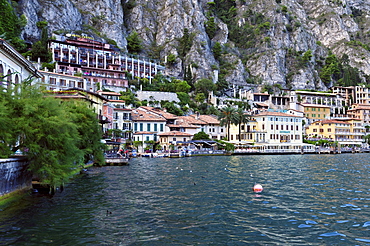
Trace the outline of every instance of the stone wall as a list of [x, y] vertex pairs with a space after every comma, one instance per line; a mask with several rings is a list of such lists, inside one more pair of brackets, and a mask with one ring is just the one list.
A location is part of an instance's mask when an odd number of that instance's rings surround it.
[[0, 159], [0, 197], [9, 193], [19, 190], [32, 187], [32, 174], [28, 170], [28, 162], [23, 158], [13, 158], [9, 159]]

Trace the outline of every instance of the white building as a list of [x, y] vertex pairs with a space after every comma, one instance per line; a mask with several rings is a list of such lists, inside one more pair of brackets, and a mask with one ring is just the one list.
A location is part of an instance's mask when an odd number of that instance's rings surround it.
[[0, 38], [0, 75], [2, 78], [0, 81], [0, 85], [5, 86], [10, 86], [12, 83], [17, 84], [27, 79], [32, 79], [36, 82], [38, 82], [42, 76], [38, 71], [33, 65], [32, 63], [25, 58], [19, 53], [8, 43], [4, 40]]
[[257, 122], [258, 128], [266, 133], [262, 136], [267, 143], [272, 144], [290, 143], [291, 144], [302, 144], [303, 140], [303, 128], [302, 123], [303, 117], [279, 112], [269, 112], [267, 111], [260, 114], [252, 116]]

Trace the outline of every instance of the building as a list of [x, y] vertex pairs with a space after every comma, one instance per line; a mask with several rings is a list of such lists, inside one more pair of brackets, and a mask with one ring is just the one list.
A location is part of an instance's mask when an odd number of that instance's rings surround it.
[[0, 38], [0, 86], [4, 86], [6, 87], [12, 84], [18, 84], [27, 79], [31, 79], [35, 81], [35, 82], [39, 82], [42, 76], [38, 70], [34, 67], [32, 63], [25, 58], [18, 52], [8, 43], [4, 40]]
[[262, 137], [266, 134], [265, 128], [264, 130], [258, 129], [258, 127], [257, 122], [255, 118], [251, 117], [247, 124], [242, 124], [240, 127], [241, 132], [240, 141], [239, 140], [239, 126], [237, 125], [231, 124], [230, 129], [230, 142], [235, 144], [238, 147], [242, 147], [246, 145], [249, 145], [257, 143], [266, 143], [265, 138], [266, 137]]
[[362, 121], [365, 126], [370, 126], [370, 104], [353, 104], [350, 109], [347, 110], [347, 112], [348, 116], [354, 119], [357, 119]]
[[321, 120], [330, 119], [331, 111], [331, 107], [329, 106], [317, 104], [306, 104], [302, 103], [300, 105], [304, 114], [306, 122], [307, 125], [311, 124], [314, 122]]
[[220, 140], [226, 137], [226, 132], [225, 127], [224, 127], [220, 125], [220, 121], [218, 120], [217, 116], [211, 115], [205, 115], [195, 114], [189, 115], [197, 120], [200, 120], [206, 123], [203, 128], [204, 132], [208, 134], [209, 135], [211, 139], [215, 139]]
[[148, 146], [147, 141], [153, 141], [158, 142], [158, 134], [165, 132], [166, 119], [163, 117], [153, 113], [147, 111], [140, 107], [131, 111], [131, 115], [133, 127], [133, 141], [137, 141], [141, 142], [139, 147], [139, 151], [143, 152], [146, 147]]
[[156, 75], [161, 73], [165, 69], [156, 62], [147, 58], [130, 56], [121, 52], [118, 48], [113, 45], [97, 41], [91, 37], [73, 34], [63, 36], [57, 35], [55, 39], [49, 41], [49, 48], [52, 53], [53, 62], [56, 62], [56, 73], [60, 73], [72, 75], [80, 74], [84, 79], [84, 90], [95, 91], [102, 89], [107, 89], [118, 92], [125, 91], [128, 86], [128, 79], [127, 77], [130, 73], [132, 77], [146, 78], [150, 80]]
[[172, 148], [169, 146], [173, 145], [176, 146], [176, 145], [190, 141], [192, 139], [193, 135], [189, 133], [177, 131], [169, 131], [171, 132], [166, 132], [158, 134], [159, 138], [160, 145], [161, 145], [164, 151], [169, 150]]
[[84, 80], [82, 77], [64, 74], [62, 74], [51, 72], [40, 70], [39, 69], [40, 74], [42, 74], [41, 82], [43, 86], [44, 86], [46, 90], [54, 91], [65, 90], [71, 88], [77, 88], [83, 90], [85, 86], [84, 85]]
[[257, 123], [257, 128], [260, 132], [256, 136], [256, 141], [261, 141], [266, 142], [270, 144], [279, 144], [284, 143], [297, 144], [301, 144], [303, 141], [303, 127], [302, 125], [303, 117], [301, 117], [285, 113], [279, 112], [271, 112], [267, 111], [253, 116]]
[[49, 94], [53, 96], [62, 100], [73, 101], [79, 101], [84, 103], [96, 113], [97, 117], [102, 128], [103, 133], [106, 133], [108, 129], [111, 129], [112, 120], [113, 116], [113, 112], [106, 108], [108, 100], [102, 96], [96, 93], [88, 91], [80, 90], [74, 88], [70, 88], [72, 89], [61, 91], [50, 91]]
[[344, 99], [346, 103], [342, 105], [345, 106], [350, 106], [353, 104], [370, 104], [370, 92], [369, 88], [368, 88], [363, 85], [358, 86], [342, 87], [337, 86], [333, 87], [333, 93], [341, 95]]
[[[358, 121], [350, 120], [350, 122], [335, 120], [325, 120], [323, 121], [319, 121], [315, 122], [309, 126], [306, 130], [306, 134], [311, 137], [318, 139], [324, 139], [333, 141], [337, 142], [341, 145], [360, 145], [363, 141], [362, 137], [364, 134], [364, 129], [357, 124], [362, 124]], [[353, 122], [355, 125], [351, 126]]]

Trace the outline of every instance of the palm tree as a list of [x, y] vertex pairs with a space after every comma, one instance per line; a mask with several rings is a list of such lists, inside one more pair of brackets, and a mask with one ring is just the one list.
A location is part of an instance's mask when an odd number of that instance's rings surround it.
[[222, 109], [218, 117], [218, 118], [220, 121], [220, 125], [222, 126], [226, 126], [227, 128], [227, 139], [229, 142], [230, 138], [230, 126], [234, 121], [235, 123], [236, 116], [235, 112], [236, 112], [235, 108], [229, 106], [227, 107]]
[[235, 114], [235, 122], [234, 120], [233, 124], [238, 125], [239, 135], [239, 143], [241, 140], [241, 126], [249, 122], [249, 116], [245, 114], [242, 108], [238, 108], [238, 109]]

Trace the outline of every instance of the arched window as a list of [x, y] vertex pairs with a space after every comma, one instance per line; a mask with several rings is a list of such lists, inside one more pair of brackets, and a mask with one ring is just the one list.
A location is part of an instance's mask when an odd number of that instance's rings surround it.
[[2, 64], [0, 64], [0, 86], [4, 85], [3, 84], [3, 73], [4, 69]]
[[10, 69], [9, 69], [7, 73], [6, 82], [7, 80], [7, 86], [10, 87], [11, 86], [12, 78], [12, 73]]
[[19, 77], [17, 73], [15, 76], [14, 82], [15, 84], [19, 84]]

